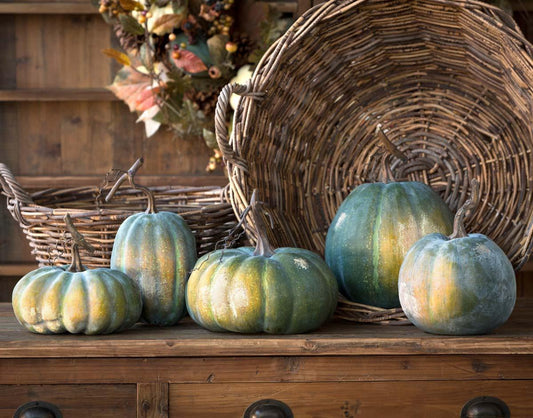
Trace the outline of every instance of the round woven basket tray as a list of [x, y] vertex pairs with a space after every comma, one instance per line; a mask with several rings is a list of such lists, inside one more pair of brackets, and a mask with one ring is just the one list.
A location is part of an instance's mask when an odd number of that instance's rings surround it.
[[[122, 222], [130, 215], [146, 210], [147, 200], [145, 193], [129, 186], [120, 187], [109, 202], [105, 202], [105, 194], [110, 188], [92, 187], [84, 187], [41, 190], [30, 194], [21, 187], [12, 173], [4, 164], [0, 163], [0, 184], [7, 199], [8, 210], [19, 224], [27, 238], [33, 254], [40, 266], [53, 265], [64, 265], [70, 263], [70, 244], [64, 219], [65, 215], [69, 213], [76, 228], [95, 249], [92, 254], [80, 248], [83, 263], [87, 268], [109, 267], [111, 253], [116, 233]], [[148, 188], [154, 195], [157, 210], [177, 213], [183, 217], [195, 235], [198, 255], [200, 255], [231, 244], [229, 240], [238, 238], [234, 233], [237, 225], [237, 220], [230, 204], [226, 199], [224, 189], [217, 186], [197, 187], [157, 186]]]
[[[343, 200], [357, 185], [379, 179], [381, 147], [375, 132], [377, 124], [381, 124], [389, 139], [407, 158], [406, 163], [393, 156], [391, 166], [397, 179], [424, 182], [438, 192], [454, 212], [469, 196], [469, 185], [472, 177], [480, 181], [480, 202], [466, 220], [466, 230], [486, 234], [502, 247], [517, 270], [525, 263], [532, 249], [533, 213], [531, 182], [533, 166], [533, 69], [532, 48], [509, 15], [494, 6], [475, 1], [429, 0], [405, 1], [383, 0], [354, 1], [331, 1], [308, 10], [264, 56], [248, 85], [227, 85], [220, 95], [216, 113], [217, 140], [225, 158], [230, 186], [229, 197], [237, 216], [247, 207], [253, 189], [258, 189], [260, 198], [266, 202], [276, 229], [269, 237], [276, 246], [299, 246], [324, 254], [325, 235], [337, 209]], [[229, 98], [233, 92], [243, 95], [235, 112], [232, 134], [229, 142], [224, 124]], [[346, 313], [356, 306], [340, 299], [339, 309], [355, 320], [364, 319], [364, 315]]]

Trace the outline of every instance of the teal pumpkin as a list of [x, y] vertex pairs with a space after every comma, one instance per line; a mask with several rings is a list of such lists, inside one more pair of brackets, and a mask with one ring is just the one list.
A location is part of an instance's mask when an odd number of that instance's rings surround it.
[[[310, 251], [297, 248], [280, 248], [272, 250], [264, 233], [264, 226], [256, 213], [254, 217], [259, 234], [258, 246], [255, 250], [250, 247], [220, 250], [205, 255], [199, 259], [187, 285], [187, 306], [190, 315], [195, 322], [211, 331], [230, 331], [244, 333], [265, 332], [275, 334], [288, 334], [308, 332], [317, 328], [332, 316], [336, 308], [338, 293], [336, 279], [321, 257]], [[254, 193], [251, 205], [256, 205]]]
[[398, 294], [398, 277], [400, 266], [407, 251], [417, 240], [430, 233], [438, 232], [450, 233], [452, 229], [453, 215], [441, 197], [428, 186], [419, 182], [392, 182], [382, 183], [362, 184], [352, 191], [340, 206], [328, 230], [325, 247], [325, 259], [337, 278], [341, 293], [354, 302], [386, 308], [400, 307]]
[[182, 217], [177, 214], [169, 212], [157, 212], [152, 201], [149, 206], [147, 213], [138, 213], [130, 216], [122, 223], [115, 237], [111, 258], [111, 267], [125, 273], [137, 283], [141, 291], [143, 303], [143, 309], [141, 319], [152, 325], [168, 326], [176, 324], [186, 313], [185, 300], [185, 285], [197, 258], [195, 238], [187, 224]]
[[[416, 242], [406, 255], [399, 274], [399, 295], [402, 309], [414, 325], [429, 333], [456, 335], [484, 334], [502, 325], [510, 316], [516, 300], [516, 284], [514, 271], [511, 263], [501, 248], [484, 234], [466, 234], [460, 224], [463, 220], [458, 220], [455, 233], [450, 237], [438, 233], [429, 235]], [[461, 217], [463, 212], [459, 211], [457, 216]]]
[[71, 333], [98, 334], [106, 334], [123, 330], [132, 327], [139, 319], [142, 308], [142, 303], [139, 289], [133, 281], [120, 271], [103, 268], [84, 270], [72, 267], [43, 267], [32, 271], [19, 280], [12, 293], [12, 305], [17, 320], [30, 331], [43, 334]]

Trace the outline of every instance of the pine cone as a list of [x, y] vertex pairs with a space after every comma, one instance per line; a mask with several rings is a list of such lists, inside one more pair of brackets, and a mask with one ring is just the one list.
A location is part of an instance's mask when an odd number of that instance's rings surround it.
[[198, 109], [202, 111], [206, 115], [211, 115], [214, 113], [217, 101], [218, 95], [218, 91], [215, 89], [211, 89], [207, 91], [197, 91], [192, 89], [186, 93], [186, 97], [198, 106]]
[[124, 51], [129, 52], [136, 53], [144, 42], [144, 35], [135, 35], [128, 32], [124, 31], [121, 25], [117, 23], [112, 27], [118, 39], [121, 46]]
[[248, 57], [256, 47], [256, 45], [254, 41], [250, 39], [249, 35], [245, 33], [235, 33], [232, 37], [233, 41], [238, 45], [238, 49], [233, 55], [234, 62], [237, 68], [242, 66], [248, 64]]

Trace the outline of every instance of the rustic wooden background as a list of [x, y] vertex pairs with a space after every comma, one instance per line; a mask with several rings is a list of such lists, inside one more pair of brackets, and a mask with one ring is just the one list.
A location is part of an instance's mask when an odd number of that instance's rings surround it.
[[[222, 169], [207, 175], [205, 168], [210, 151], [200, 143], [177, 139], [169, 132], [161, 132], [149, 140], [145, 139], [143, 126], [135, 123], [135, 116], [104, 87], [112, 81], [118, 65], [101, 54], [102, 49], [119, 46], [111, 30], [88, 0], [38, 0], [11, 2], [0, 0], [0, 36], [3, 46], [0, 56], [0, 161], [8, 166], [27, 190], [57, 186], [98, 185], [109, 168], [128, 168], [138, 156], [144, 155], [146, 161], [140, 174], [143, 184], [204, 185], [226, 185]], [[10, 301], [12, 287], [22, 275], [36, 267], [22, 232], [5, 207], [5, 197], [0, 198], [0, 301]], [[529, 0], [517, 0], [512, 2], [515, 18], [529, 39], [533, 41], [533, 2]], [[533, 296], [533, 264], [529, 262], [517, 276], [520, 296]], [[319, 2], [312, 0], [274, 2], [283, 12], [299, 14]]]

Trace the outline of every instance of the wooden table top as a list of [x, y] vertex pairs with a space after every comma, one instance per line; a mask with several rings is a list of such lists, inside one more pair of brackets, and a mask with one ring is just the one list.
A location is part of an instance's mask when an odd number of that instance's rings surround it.
[[352, 322], [334, 319], [315, 332], [296, 335], [272, 335], [262, 334], [244, 335], [232, 333], [216, 333], [204, 330], [187, 318], [173, 327], [155, 327], [139, 324], [129, 330], [120, 333], [101, 336], [69, 335], [40, 335], [29, 332], [16, 321], [9, 303], [0, 303], [0, 358], [122, 357], [161, 357], [254, 356], [379, 355], [466, 354], [533, 354], [533, 299], [521, 299], [517, 303], [512, 316], [506, 324], [489, 334], [481, 336], [438, 336], [425, 333], [410, 325], [399, 326], [363, 325]]

